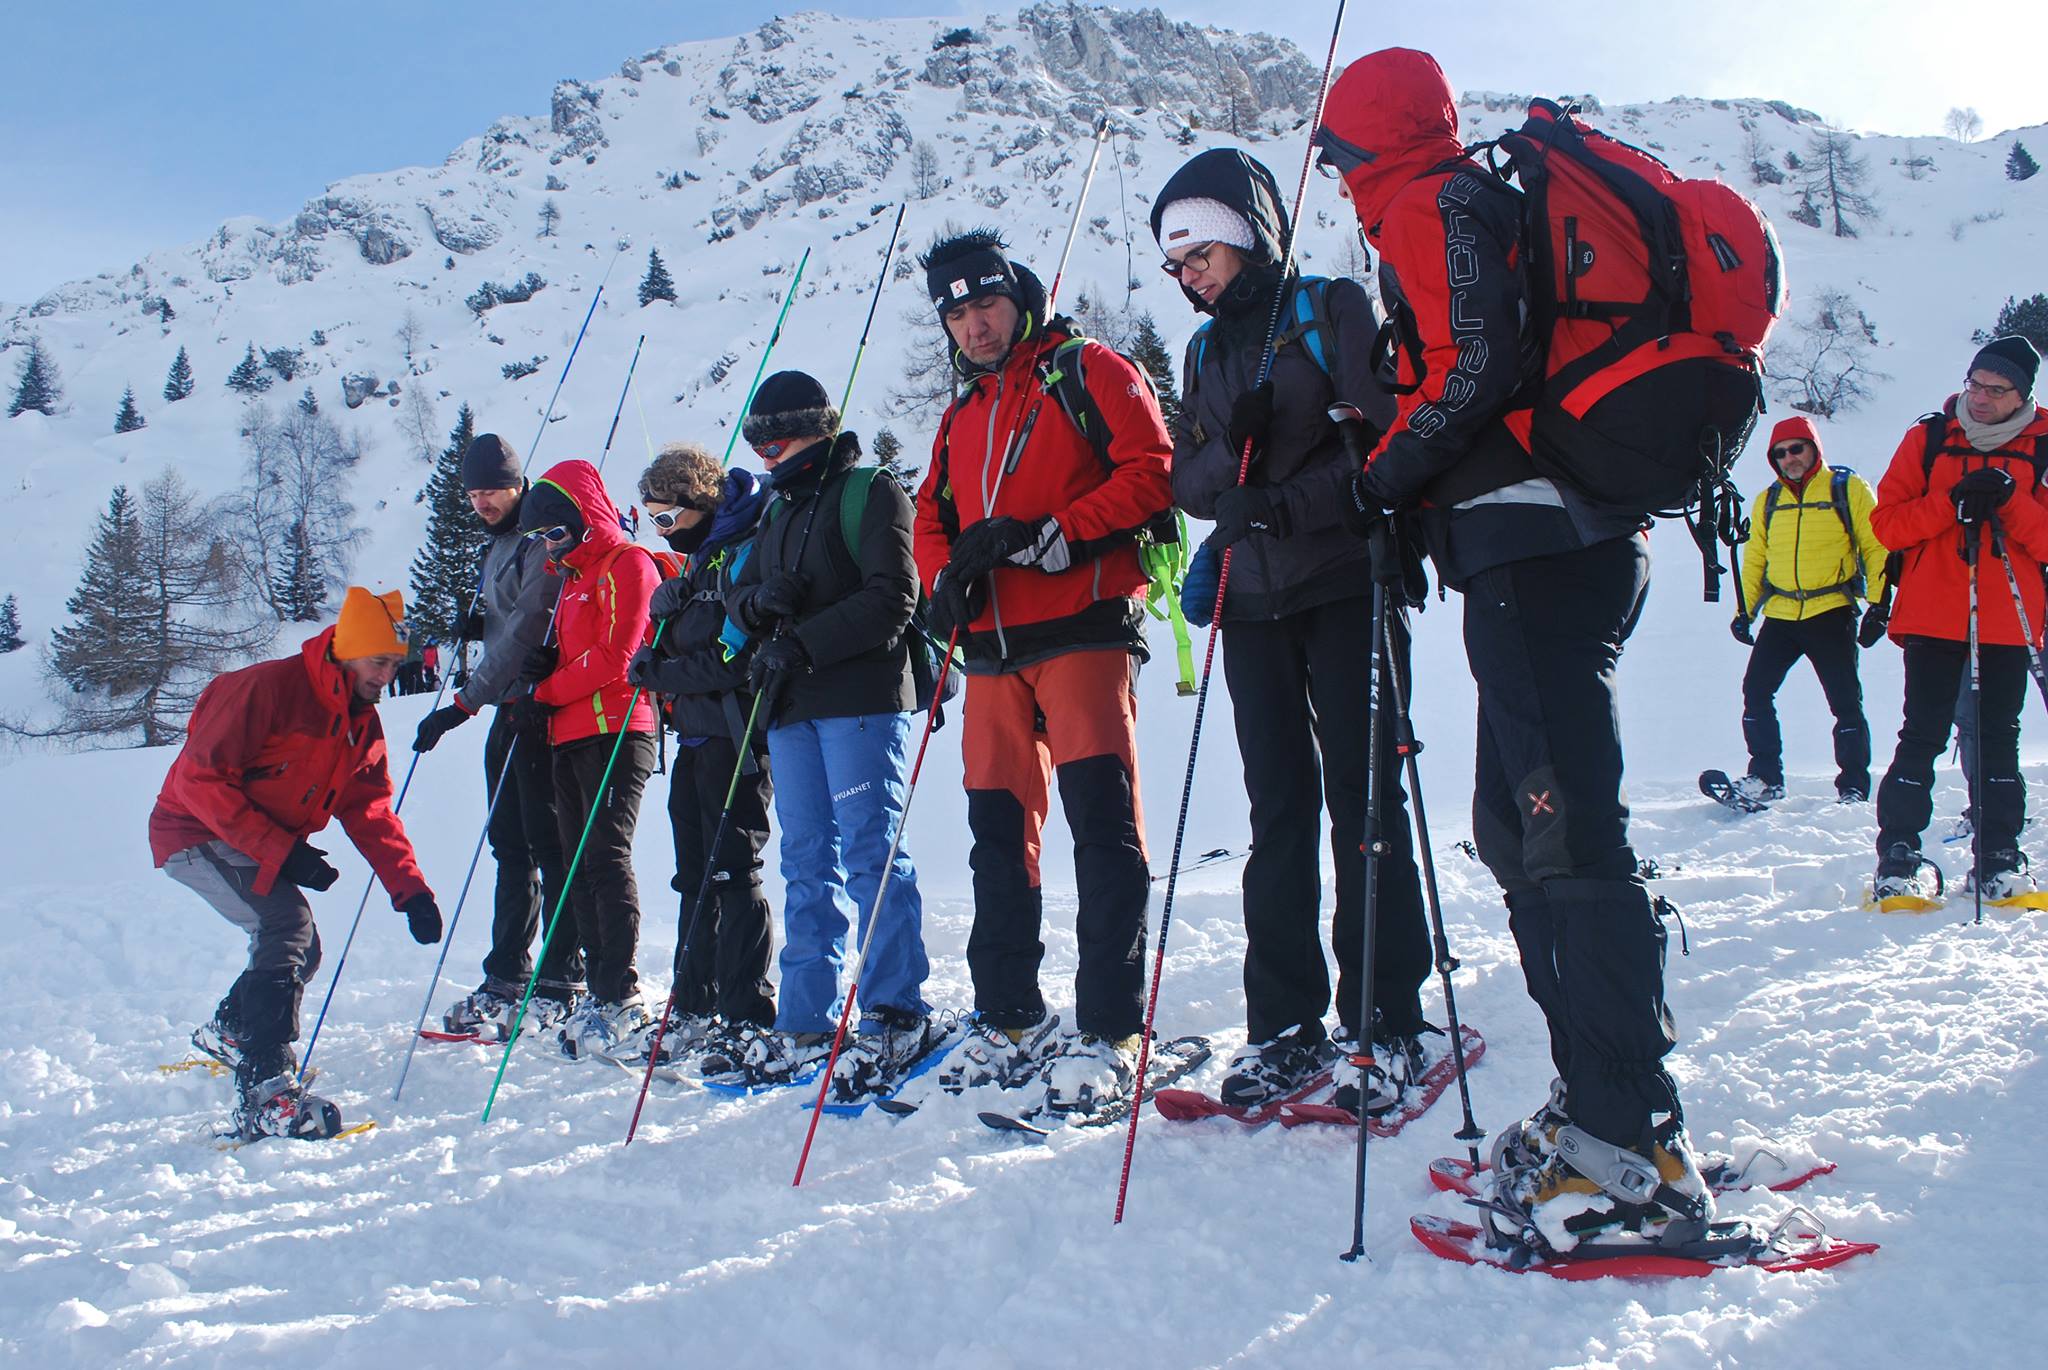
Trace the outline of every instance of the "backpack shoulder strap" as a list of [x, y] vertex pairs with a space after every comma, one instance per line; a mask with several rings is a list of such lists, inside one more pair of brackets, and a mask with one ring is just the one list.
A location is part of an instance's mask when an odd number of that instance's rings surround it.
[[838, 520], [841, 539], [851, 559], [857, 564], [861, 525], [874, 479], [881, 469], [877, 466], [860, 466], [848, 472], [841, 486], [838, 503]]
[[1848, 497], [1849, 485], [1852, 469], [1846, 466], [1831, 466], [1830, 496], [1832, 505], [1843, 525], [1848, 538], [1852, 556], [1856, 549], [1856, 532]]
[[1299, 277], [1292, 295], [1290, 313], [1292, 323], [1274, 339], [1274, 350], [1298, 339], [1310, 357], [1326, 376], [1334, 379], [1336, 364], [1335, 350], [1336, 336], [1329, 318], [1327, 295], [1331, 284], [1329, 278], [1318, 276]]
[[[1113, 472], [1114, 464], [1109, 454], [1111, 435], [1106, 418], [1086, 385], [1083, 357], [1089, 339], [1076, 335], [1057, 345], [1042, 364], [1040, 372], [1044, 386], [1053, 395], [1070, 421], [1088, 442], [1106, 476]], [[1148, 388], [1152, 383], [1144, 367], [1134, 367]]]
[[1779, 503], [1785, 487], [1781, 479], [1774, 478], [1765, 493], [1764, 512], [1764, 520], [1766, 535]]
[[1922, 416], [1918, 421], [1923, 430], [1924, 444], [1922, 459], [1923, 482], [1930, 478], [1935, 459], [1939, 454], [1946, 437], [1948, 418], [1943, 412], [1933, 412]]

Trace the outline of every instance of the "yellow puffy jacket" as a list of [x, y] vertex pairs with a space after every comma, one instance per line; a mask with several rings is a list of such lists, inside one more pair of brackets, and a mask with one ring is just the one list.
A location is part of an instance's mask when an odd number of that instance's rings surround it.
[[[1817, 464], [1800, 489], [1779, 479], [1756, 496], [1752, 512], [1752, 533], [1742, 556], [1742, 602], [1749, 614], [1796, 621], [1855, 603], [1851, 585], [1860, 567], [1864, 580], [1863, 597], [1874, 602], [1882, 596], [1887, 550], [1871, 531], [1870, 514], [1875, 501], [1872, 490], [1860, 476], [1846, 472], [1846, 498], [1855, 534], [1854, 545], [1832, 498], [1836, 468]], [[1776, 509], [1768, 514], [1773, 487], [1777, 490]]]

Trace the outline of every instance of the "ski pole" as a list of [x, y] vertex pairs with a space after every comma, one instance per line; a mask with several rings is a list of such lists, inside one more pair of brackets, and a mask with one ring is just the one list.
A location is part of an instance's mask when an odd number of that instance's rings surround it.
[[1994, 515], [1991, 521], [1992, 548], [2003, 566], [2012, 596], [2026, 649], [2030, 672], [2044, 701], [2044, 705], [2048, 705], [2048, 667], [2044, 667], [2041, 649], [2036, 646], [2031, 626], [2019, 585], [2006, 550], [2002, 521]]
[[1064, 271], [1077, 236], [1085, 206], [1108, 135], [1109, 116], [1106, 108], [1097, 119], [1093, 135], [1094, 145], [1080, 193], [1077, 199], [1064, 245], [1048, 296], [1047, 313], [1049, 318], [1052, 313], [1052, 304], [1057, 299]]
[[1985, 777], [1982, 756], [1981, 677], [1979, 623], [1979, 536], [1976, 527], [1965, 524], [1962, 530], [1962, 553], [1968, 565], [1968, 601], [1969, 705], [1972, 724], [1971, 750], [1972, 756], [1971, 798], [1976, 816], [1972, 834], [1973, 876], [1971, 881], [1976, 924], [1982, 922], [1983, 838], [1986, 814], [1984, 802]]
[[[705, 872], [680, 941], [676, 961], [678, 972], [650, 1043], [647, 1066], [623, 1145], [629, 1145], [634, 1138], [659, 1059], [659, 1049], [681, 988], [680, 969], [687, 964], [688, 950], [701, 916], [718, 863], [717, 858], [735, 803], [738, 784], [749, 754], [754, 727], [759, 718], [765, 691], [757, 692], [739, 743], [735, 766], [711, 846], [707, 849]], [[872, 324], [900, 232], [907, 205], [901, 201], [871, 294], [870, 305], [839, 407], [840, 420], [826, 440], [829, 452], [844, 426], [847, 407], [867, 344]], [[808, 512], [790, 565], [800, 566], [823, 502], [823, 477], [816, 497]], [[774, 636], [780, 637], [787, 620], [778, 623]], [[774, 336], [779, 337], [781, 322], [779, 317]], [[750, 410], [753, 391], [750, 387], [748, 406]], [[761, 367], [765, 368], [767, 357], [765, 351]], [[741, 428], [735, 425], [735, 437]]]
[[600, 301], [610, 274], [620, 254], [616, 251], [599, 283], [547, 405], [534, 439], [530, 444], [522, 468], [522, 475], [531, 467], [541, 441], [553, 417], [554, 407], [572, 367], [590, 322]]
[[940, 713], [939, 699], [943, 698], [945, 683], [952, 666], [959, 630], [956, 624], [951, 632], [935, 683], [933, 705], [927, 712], [916, 757], [908, 777], [904, 801], [896, 822], [872, 907], [849, 973], [849, 984], [807, 1129], [791, 1186], [800, 1187], [820, 1119], [824, 1112], [827, 1094], [847, 1034], [859, 981], [876, 927], [881, 920], [885, 899], [932, 733]]
[[[755, 394], [762, 379], [768, 361], [780, 339], [782, 328], [805, 270], [811, 250], [808, 246], [801, 257], [794, 276], [784, 297], [770, 336], [740, 409], [740, 417], [729, 434], [728, 443], [720, 462], [721, 470], [730, 462], [734, 448]], [[901, 221], [901, 206], [899, 206], [898, 227]]]
[[[1140, 1044], [1140, 1055], [1113, 1220], [1118, 1225], [1123, 1220], [1139, 1122], [1142, 1112], [1153, 1027], [1195, 774], [1195, 769], [1233, 551], [1226, 546], [1220, 560], [1218, 584], [1196, 698], [1196, 708], [1159, 931]], [[1313, 133], [1320, 128], [1348, 0], [1338, 0], [1333, 30], [1318, 93], [1292, 216], [1280, 264], [1279, 281], [1262, 351], [1257, 383], [1262, 385], [1269, 376], [1274, 357], [1273, 340], [1277, 333], [1299, 233], [1299, 221], [1316, 152]], [[1253, 448], [1248, 438], [1241, 454], [1236, 484], [1241, 487], [1247, 479]]]

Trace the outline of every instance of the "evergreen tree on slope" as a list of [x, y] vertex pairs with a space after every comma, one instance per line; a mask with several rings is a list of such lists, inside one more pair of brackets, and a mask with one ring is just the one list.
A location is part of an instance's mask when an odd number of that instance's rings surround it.
[[17, 375], [17, 387], [8, 411], [10, 419], [32, 410], [53, 417], [62, 398], [62, 393], [55, 365], [45, 352], [39, 338], [31, 337]]
[[133, 390], [131, 386], [124, 389], [124, 394], [115, 418], [114, 431], [117, 434], [132, 432], [146, 427], [146, 421], [141, 414], [136, 404]]
[[478, 551], [488, 532], [468, 502], [461, 475], [461, 458], [475, 435], [472, 410], [464, 403], [447, 447], [440, 453], [422, 496], [429, 509], [424, 541], [412, 563], [408, 616], [416, 643], [453, 643], [477, 589]]
[[189, 396], [194, 388], [194, 376], [185, 347], [181, 346], [168, 372], [163, 391], [163, 398], [168, 402], [176, 402]]
[[657, 300], [673, 303], [677, 298], [673, 280], [655, 249], [650, 248], [648, 269], [638, 289], [639, 304], [643, 307]]

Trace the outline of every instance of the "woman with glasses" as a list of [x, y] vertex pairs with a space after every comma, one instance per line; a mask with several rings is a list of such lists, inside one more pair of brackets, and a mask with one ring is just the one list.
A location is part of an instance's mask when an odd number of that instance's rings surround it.
[[[1988, 902], [2011, 898], [2035, 889], [2017, 840], [2024, 823], [2025, 792], [2018, 770], [2019, 715], [2026, 688], [2027, 646], [2042, 642], [2044, 600], [2042, 566], [2048, 559], [2048, 506], [2040, 485], [2048, 453], [2048, 410], [2033, 402], [2040, 357], [2026, 338], [2005, 336], [1982, 347], [1969, 368], [1961, 394], [1949, 397], [1940, 414], [1915, 425], [1901, 442], [1878, 488], [1871, 527], [1903, 559], [1888, 631], [1903, 648], [1905, 671], [1903, 715], [1895, 756], [1878, 789], [1876, 900], [1933, 897], [1940, 885], [1919, 845], [1931, 814], [1934, 761], [1948, 741], [1959, 686], [1968, 679], [1972, 587], [1975, 583], [1980, 765], [1971, 785], [1977, 849], [1970, 878]], [[2017, 582], [2028, 630], [2024, 635], [2007, 572]], [[1997, 564], [2000, 541], [2007, 564]]]
[[641, 795], [655, 760], [655, 721], [651, 700], [626, 683], [627, 664], [648, 633], [648, 603], [660, 576], [649, 553], [627, 541], [617, 509], [592, 463], [575, 459], [554, 465], [521, 502], [521, 529], [541, 542], [565, 583], [555, 619], [556, 645], [534, 649], [527, 664], [535, 701], [552, 710], [549, 723], [559, 836], [573, 868], [560, 915], [574, 921], [554, 928], [553, 937], [577, 936], [584, 950], [590, 997], [564, 1024], [558, 1036], [564, 1053], [574, 1057], [631, 1052], [650, 1025], [635, 967], [640, 917], [631, 854]]
[[[1755, 497], [1751, 538], [1742, 554], [1740, 611], [1731, 626], [1736, 639], [1754, 648], [1743, 681], [1742, 727], [1750, 758], [1747, 773], [1729, 786], [1734, 806], [1750, 812], [1784, 796], [1782, 741], [1773, 699], [1794, 663], [1803, 656], [1813, 664], [1832, 714], [1837, 796], [1843, 802], [1862, 802], [1869, 794], [1870, 739], [1864, 714], [1857, 658], [1857, 597], [1875, 604], [1883, 597], [1886, 549], [1871, 530], [1872, 492], [1864, 480], [1849, 469], [1824, 466], [1818, 435], [1808, 417], [1799, 414], [1777, 423], [1766, 454], [1778, 480]], [[1867, 646], [1882, 629], [1881, 611], [1873, 610]], [[1751, 619], [1760, 614], [1763, 624], [1752, 634]]]
[[[1384, 1112], [1449, 1044], [1423, 1017], [1418, 991], [1431, 968], [1423, 905], [1399, 772], [1389, 736], [1381, 757], [1382, 830], [1387, 840], [1375, 906], [1374, 1023], [1360, 1023], [1367, 734], [1371, 628], [1367, 545], [1342, 522], [1354, 466], [1327, 411], [1340, 400], [1363, 410], [1372, 443], [1393, 418], [1395, 403], [1373, 378], [1371, 355], [1381, 319], [1370, 296], [1354, 281], [1280, 275], [1288, 218], [1270, 170], [1238, 150], [1215, 148], [1187, 162], [1160, 191], [1151, 220], [1169, 272], [1204, 321], [1188, 346], [1172, 473], [1175, 500], [1189, 514], [1215, 521], [1202, 556], [1233, 548], [1222, 613], [1223, 657], [1250, 806], [1252, 841], [1244, 878], [1248, 1043], [1233, 1060], [1219, 1096], [1225, 1104], [1251, 1110], [1293, 1094], [1344, 1059], [1338, 1104], [1359, 1108], [1358, 1070], [1347, 1063], [1369, 1032], [1377, 1060], [1365, 1107]], [[1320, 825], [1327, 802], [1335, 867], [1338, 1053], [1323, 1022], [1332, 996], [1320, 928]], [[1281, 320], [1270, 376], [1258, 379], [1276, 302]], [[1238, 471], [1248, 442], [1252, 461], [1241, 484]]]
[[720, 639], [726, 624], [724, 601], [758, 527], [767, 500], [752, 472], [725, 470], [703, 447], [688, 443], [666, 446], [641, 476], [639, 491], [649, 521], [672, 550], [686, 558], [682, 572], [656, 588], [649, 610], [661, 637], [635, 654], [627, 678], [670, 700], [667, 720], [679, 736], [668, 803], [677, 863], [674, 887], [681, 895], [671, 1019], [662, 1035], [662, 1061], [697, 1054], [715, 1032], [772, 1024], [775, 1008], [767, 975], [770, 951], [769, 906], [760, 880], [772, 790], [764, 730], [754, 728], [743, 767], [738, 746], [754, 701], [746, 679], [751, 653], [731, 650]]

